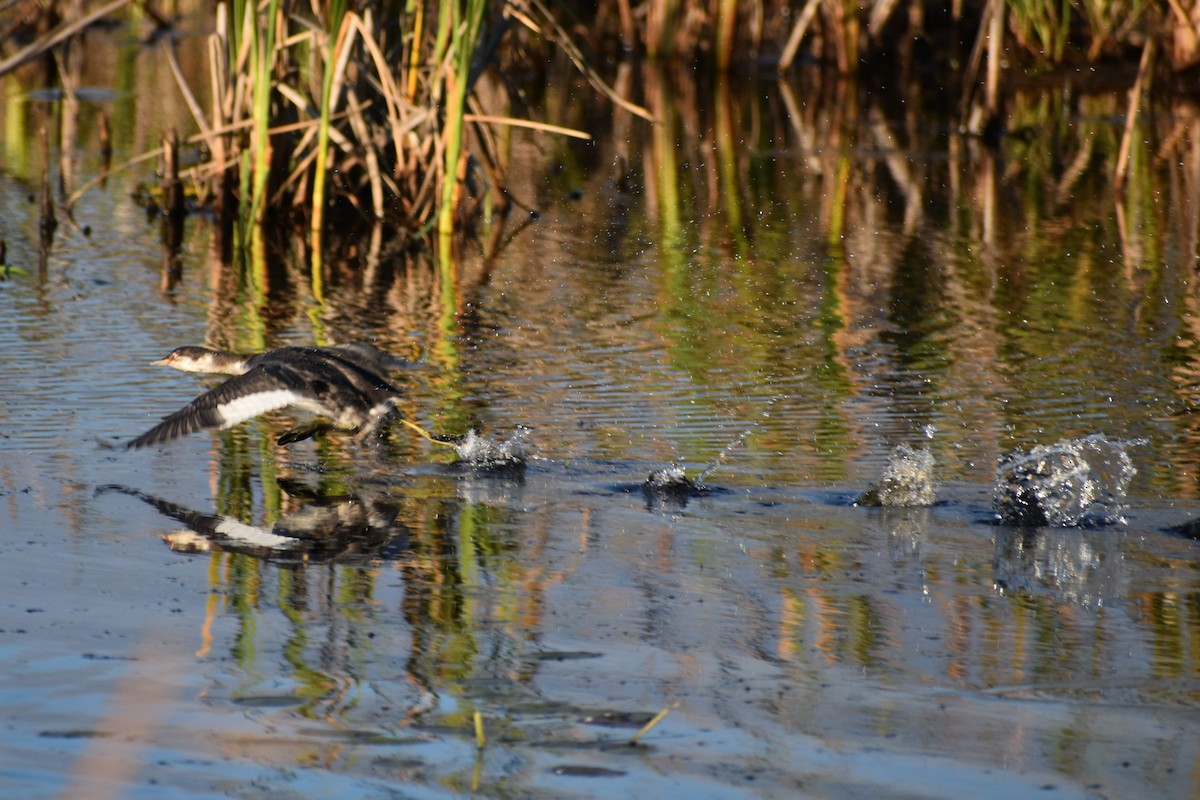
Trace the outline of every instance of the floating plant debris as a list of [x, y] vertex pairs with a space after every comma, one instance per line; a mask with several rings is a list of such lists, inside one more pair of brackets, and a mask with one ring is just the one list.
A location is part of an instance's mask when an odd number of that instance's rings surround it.
[[1086, 437], [1061, 441], [1052, 445], [1038, 445], [1028, 451], [1014, 450], [999, 461], [993, 498], [993, 507], [1000, 522], [1011, 525], [1066, 527], [1118, 524], [1124, 522], [1122, 512], [1129, 483], [1136, 472], [1127, 451], [1128, 447], [1143, 442], [1110, 440], [1100, 433]]
[[862, 505], [896, 507], [923, 507], [932, 505], [936, 500], [936, 492], [933, 474], [934, 456], [926, 449], [917, 450], [906, 444], [899, 444], [891, 452], [880, 483], [870, 486], [855, 502]]
[[113, 735], [107, 732], [90, 729], [66, 729], [64, 730], [44, 730], [39, 732], [38, 736], [45, 738], [75, 739], [96, 738], [103, 738]]

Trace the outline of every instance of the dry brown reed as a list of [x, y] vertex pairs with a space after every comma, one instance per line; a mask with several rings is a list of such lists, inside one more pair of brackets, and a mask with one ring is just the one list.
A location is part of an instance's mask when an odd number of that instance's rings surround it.
[[171, 57], [175, 75], [211, 158], [191, 172], [205, 197], [230, 198], [229, 186], [236, 186], [239, 213], [255, 226], [284, 218], [305, 220], [314, 259], [320, 260], [323, 233], [329, 222], [387, 223], [389, 229], [419, 237], [438, 219], [444, 233], [467, 225], [483, 203], [482, 191], [500, 192], [500, 171], [484, 126], [516, 124], [585, 137], [584, 132], [493, 114], [468, 113], [473, 82], [496, 48], [500, 34], [512, 21], [505, 7], [480, 1], [440, 3], [434, 25], [428, 24], [429, 10], [414, 2], [386, 23], [381, 8], [336, 0], [314, 5], [278, 0], [260, 6], [235, 0], [218, 5], [215, 29], [209, 40], [209, 108], [204, 108]]

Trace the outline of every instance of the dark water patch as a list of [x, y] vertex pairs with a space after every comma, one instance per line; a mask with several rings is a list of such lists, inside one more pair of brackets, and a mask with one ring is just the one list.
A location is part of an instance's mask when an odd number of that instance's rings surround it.
[[105, 661], [131, 661], [138, 660], [133, 657], [107, 654], [83, 653], [80, 657], [86, 660]]
[[540, 651], [526, 654], [525, 658], [538, 661], [571, 661], [583, 659], [592, 659], [604, 657], [604, 653], [593, 651]]
[[39, 732], [38, 736], [43, 738], [62, 739], [80, 739], [103, 738], [112, 736], [112, 733], [97, 730], [85, 729], [71, 729], [67, 730], [44, 730]]
[[1013, 686], [991, 687], [983, 691], [986, 695], [1018, 700], [1051, 701], [1069, 700], [1115, 708], [1129, 708], [1154, 707], [1169, 710], [1194, 709], [1200, 706], [1200, 678], [1180, 676], [1174, 679], [1147, 678], [1143, 680], [1131, 682], [1116, 680], [1086, 680], [1056, 683], [1044, 683]]
[[595, 711], [579, 717], [579, 722], [586, 725], [613, 728], [627, 728], [640, 729], [653, 719], [657, 715], [652, 712], [605, 711]]
[[420, 769], [430, 767], [429, 763], [421, 759], [405, 756], [380, 756], [371, 760], [371, 766], [390, 771], [397, 771], [401, 772]]
[[406, 736], [396, 736], [372, 730], [328, 728], [300, 728], [295, 731], [299, 735], [354, 744], [386, 746], [401, 746], [419, 744], [429, 744], [432, 740], [426, 737]]
[[[79, 86], [72, 89], [72, 94], [80, 100], [93, 103], [109, 103], [118, 97], [118, 93], [111, 88], [95, 86]], [[42, 102], [55, 102], [63, 100], [63, 90], [58, 88], [44, 88], [30, 91], [27, 95], [29, 99]]]
[[[688, 476], [684, 467], [675, 465], [648, 470], [646, 479], [639, 482], [622, 482], [607, 484], [598, 494], [641, 495], [648, 510], [673, 512], [683, 510], [691, 500], [728, 494], [728, 489], [718, 485], [702, 484]], [[612, 464], [614, 472], [625, 473], [645, 468], [632, 463]], [[595, 490], [581, 489], [586, 493]]]
[[1181, 524], [1168, 527], [1163, 530], [1174, 536], [1196, 541], [1200, 541], [1200, 519], [1193, 519]]
[[619, 756], [634, 756], [643, 755], [656, 749], [653, 744], [645, 741], [631, 742], [630, 737], [599, 736], [595, 738], [571, 738], [530, 740], [529, 745], [532, 750], [550, 752], [577, 751], [587, 753], [601, 753]]
[[558, 720], [571, 718], [579, 713], [578, 707], [564, 702], [531, 698], [523, 699], [510, 696], [503, 705], [507, 713], [529, 720]]
[[553, 774], [559, 776], [596, 778], [625, 776], [628, 772], [589, 765], [579, 765], [565, 764], [552, 767], [549, 771]]
[[254, 695], [234, 698], [230, 701], [233, 705], [254, 708], [283, 708], [301, 705], [305, 703], [303, 699], [290, 695]]

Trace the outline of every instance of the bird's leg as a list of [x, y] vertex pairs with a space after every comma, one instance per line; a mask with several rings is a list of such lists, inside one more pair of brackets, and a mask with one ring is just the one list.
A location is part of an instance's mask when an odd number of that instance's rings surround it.
[[455, 436], [434, 434], [427, 431], [425, 429], [405, 418], [400, 418], [400, 422], [421, 435], [428, 440], [432, 442], [452, 447], [456, 447], [462, 440], [463, 436]]

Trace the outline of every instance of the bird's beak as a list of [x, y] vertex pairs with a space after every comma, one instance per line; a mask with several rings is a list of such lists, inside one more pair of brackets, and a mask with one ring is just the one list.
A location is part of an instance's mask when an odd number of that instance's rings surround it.
[[149, 362], [150, 365], [155, 366], [167, 366], [169, 362], [166, 358], [161, 359]]

